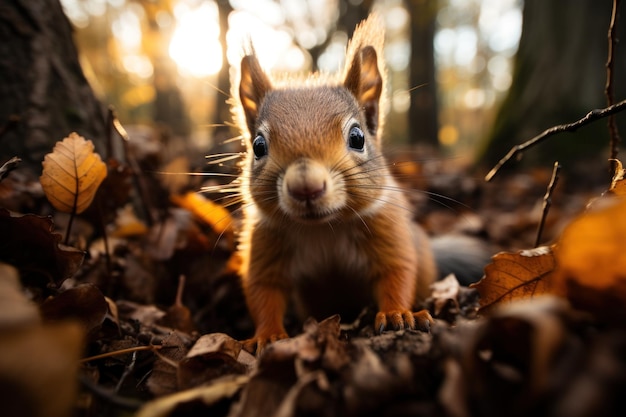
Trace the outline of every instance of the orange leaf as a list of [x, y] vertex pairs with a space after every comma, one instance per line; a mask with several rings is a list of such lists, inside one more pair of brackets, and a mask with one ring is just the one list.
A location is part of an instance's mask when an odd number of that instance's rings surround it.
[[98, 154], [94, 152], [94, 147], [93, 143], [73, 132], [62, 141], [57, 142], [52, 152], [46, 155], [44, 159], [42, 175], [40, 181], [47, 198], [56, 209], [63, 212], [79, 214], [89, 207], [99, 186], [107, 175], [107, 168]]
[[188, 210], [195, 216], [213, 228], [216, 233], [222, 233], [230, 229], [232, 221], [229, 211], [222, 206], [211, 201], [196, 192], [189, 192], [182, 196], [171, 196], [172, 201], [179, 206]]
[[552, 283], [549, 278], [555, 267], [555, 260], [550, 247], [540, 247], [532, 250], [525, 250], [514, 253], [501, 252], [493, 257], [493, 262], [485, 267], [485, 277], [477, 283], [470, 286], [476, 288], [480, 294], [481, 313], [498, 304], [522, 298], [532, 298], [533, 296], [551, 292]]
[[586, 309], [604, 317], [626, 318], [626, 257], [624, 253], [624, 239], [626, 235], [626, 198], [614, 198], [612, 199], [603, 199], [602, 204], [594, 204], [594, 209], [574, 220], [564, 231], [555, 249], [555, 254], [558, 264], [558, 268], [554, 276], [554, 282], [558, 289], [565, 294], [574, 306]]

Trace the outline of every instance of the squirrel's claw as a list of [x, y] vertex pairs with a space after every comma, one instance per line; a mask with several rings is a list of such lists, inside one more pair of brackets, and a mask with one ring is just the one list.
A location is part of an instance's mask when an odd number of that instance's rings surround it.
[[427, 310], [422, 310], [418, 312], [412, 312], [409, 310], [394, 310], [386, 312], [381, 311], [377, 313], [374, 326], [378, 333], [382, 333], [386, 329], [400, 330], [403, 329], [415, 329], [428, 332], [431, 326], [434, 322], [431, 316]]
[[269, 344], [273, 343], [279, 340], [288, 338], [288, 335], [285, 333], [277, 333], [273, 334], [258, 336], [242, 341], [243, 348], [250, 353], [255, 354], [259, 356]]

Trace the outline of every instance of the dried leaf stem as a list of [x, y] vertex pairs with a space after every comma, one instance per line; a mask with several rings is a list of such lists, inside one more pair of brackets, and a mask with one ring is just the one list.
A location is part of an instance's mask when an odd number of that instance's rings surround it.
[[552, 194], [557, 184], [559, 177], [559, 172], [561, 168], [557, 160], [554, 165], [551, 179], [543, 199], [542, 214], [540, 222], [538, 227], [536, 239], [535, 243], [535, 247], [538, 247], [540, 244], [543, 231], [548, 212], [550, 207], [552, 203]]
[[548, 138], [559, 133], [568, 132], [574, 132], [580, 128], [598, 120], [620, 112], [626, 109], [626, 99], [615, 104], [605, 108], [591, 110], [582, 118], [574, 122], [566, 124], [554, 126], [545, 130], [540, 134], [521, 144], [514, 146], [510, 150], [491, 170], [485, 177], [485, 181], [490, 181], [497, 173], [504, 164], [514, 157], [526, 150], [542, 142]]

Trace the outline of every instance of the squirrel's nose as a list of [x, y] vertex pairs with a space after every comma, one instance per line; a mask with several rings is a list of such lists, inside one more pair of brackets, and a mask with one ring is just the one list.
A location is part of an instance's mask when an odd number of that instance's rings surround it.
[[327, 191], [327, 185], [329, 178], [329, 173], [327, 168], [323, 165], [311, 159], [303, 158], [296, 161], [289, 166], [286, 171], [283, 180], [283, 192], [296, 202], [312, 202], [321, 198]]
[[293, 198], [300, 201], [312, 201], [317, 199], [321, 197], [325, 193], [326, 189], [326, 182], [322, 181], [321, 183], [314, 183], [304, 182], [290, 185], [288, 188], [289, 195]]

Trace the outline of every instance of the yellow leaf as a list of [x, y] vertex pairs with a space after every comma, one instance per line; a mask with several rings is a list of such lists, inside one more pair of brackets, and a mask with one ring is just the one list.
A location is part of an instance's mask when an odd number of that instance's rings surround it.
[[99, 186], [107, 175], [107, 168], [98, 154], [94, 152], [94, 144], [76, 133], [72, 133], [62, 141], [57, 142], [52, 152], [46, 155], [43, 162], [43, 170], [40, 181], [47, 198], [56, 209], [63, 212], [79, 214], [88, 208], [92, 201]]
[[593, 210], [588, 212], [576, 219], [566, 227], [555, 249], [555, 255], [558, 267], [553, 278], [555, 284], [561, 293], [565, 294], [573, 305], [593, 312], [603, 317], [626, 318], [626, 257], [624, 253], [624, 241], [626, 234], [626, 198], [616, 198], [612, 200], [605, 200], [601, 206], [595, 205]]
[[222, 233], [230, 229], [232, 221], [229, 211], [222, 206], [211, 201], [196, 192], [189, 192], [182, 196], [171, 196], [172, 201], [179, 206], [188, 210], [195, 216], [205, 223], [212, 227], [216, 233]]
[[476, 288], [480, 294], [481, 312], [485, 311], [496, 305], [522, 298], [530, 298], [534, 296], [551, 292], [552, 283], [550, 277], [555, 267], [555, 260], [551, 248], [547, 247], [541, 247], [531, 250], [525, 250], [514, 253], [503, 252], [494, 256], [492, 263], [485, 267], [485, 277], [477, 283], [471, 285], [472, 288]]

